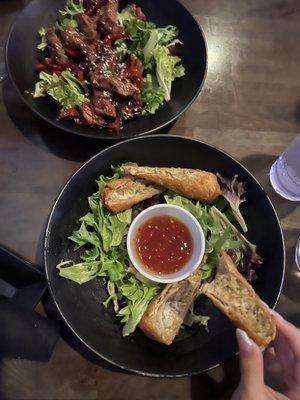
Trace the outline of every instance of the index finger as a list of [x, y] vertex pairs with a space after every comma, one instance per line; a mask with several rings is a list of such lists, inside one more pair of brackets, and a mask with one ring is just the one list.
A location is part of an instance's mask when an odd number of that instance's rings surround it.
[[[276, 325], [278, 331], [284, 338], [288, 344], [292, 352], [294, 353], [295, 357], [300, 358], [300, 330], [294, 326], [294, 325], [283, 319], [283, 317], [275, 311], [274, 310], [270, 310], [271, 313], [275, 321]], [[276, 342], [276, 337], [275, 339], [275, 344]]]

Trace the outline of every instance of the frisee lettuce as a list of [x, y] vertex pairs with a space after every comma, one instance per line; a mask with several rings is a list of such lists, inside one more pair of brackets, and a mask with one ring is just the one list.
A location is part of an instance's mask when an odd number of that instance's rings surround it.
[[154, 114], [164, 101], [165, 95], [164, 89], [159, 86], [157, 80], [151, 74], [147, 74], [144, 80], [144, 84], [141, 92], [141, 96], [144, 106], [143, 105], [142, 115]]
[[84, 12], [83, 1], [84, 0], [67, 0], [65, 7], [61, 10], [59, 10], [59, 16], [58, 20], [56, 24], [57, 29], [64, 31], [66, 26], [68, 25], [74, 27], [72, 28], [77, 28], [78, 24], [75, 17], [77, 14], [82, 13]]
[[89, 101], [88, 96], [88, 90], [86, 82], [79, 81], [71, 72], [70, 70], [66, 70], [61, 73], [61, 75], [53, 74], [52, 75], [42, 71], [39, 75], [39, 81], [36, 83], [34, 92], [33, 97], [37, 98], [44, 97], [48, 95], [52, 97], [55, 101], [59, 103], [62, 111], [72, 107], [81, 106], [85, 102]]

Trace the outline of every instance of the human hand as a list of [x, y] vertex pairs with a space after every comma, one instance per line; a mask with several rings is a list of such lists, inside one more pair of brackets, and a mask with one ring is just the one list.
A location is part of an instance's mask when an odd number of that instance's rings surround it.
[[[277, 331], [273, 345], [266, 350], [265, 362], [260, 348], [252, 341], [244, 331], [237, 329], [237, 337], [240, 354], [240, 360], [241, 378], [240, 383], [233, 395], [232, 400], [300, 400], [300, 330], [282, 318], [277, 312], [270, 310], [271, 313], [276, 323]], [[273, 379], [272, 384], [276, 376], [280, 378], [281, 382], [278, 382], [283, 389], [281, 393], [266, 385], [264, 381], [264, 366]]]

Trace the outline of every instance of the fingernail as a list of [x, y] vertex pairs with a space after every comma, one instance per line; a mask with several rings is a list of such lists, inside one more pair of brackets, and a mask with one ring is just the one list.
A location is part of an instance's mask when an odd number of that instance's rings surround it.
[[245, 331], [238, 328], [236, 331], [236, 334], [238, 342], [239, 342], [239, 346], [246, 351], [251, 351], [253, 347], [253, 343]]
[[272, 315], [276, 318], [282, 321], [285, 319], [279, 314], [279, 313], [272, 309], [270, 309], [270, 311], [271, 315]]

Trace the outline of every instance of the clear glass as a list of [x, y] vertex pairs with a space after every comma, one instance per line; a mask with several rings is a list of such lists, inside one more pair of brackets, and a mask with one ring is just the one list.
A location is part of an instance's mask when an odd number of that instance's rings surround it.
[[300, 135], [298, 134], [293, 141], [288, 147], [280, 156], [275, 162], [272, 166], [270, 172], [270, 180], [272, 185], [274, 189], [278, 194], [286, 199], [293, 201], [300, 201]]
[[300, 238], [299, 236], [295, 251], [295, 258], [296, 264], [299, 270], [300, 270]]

